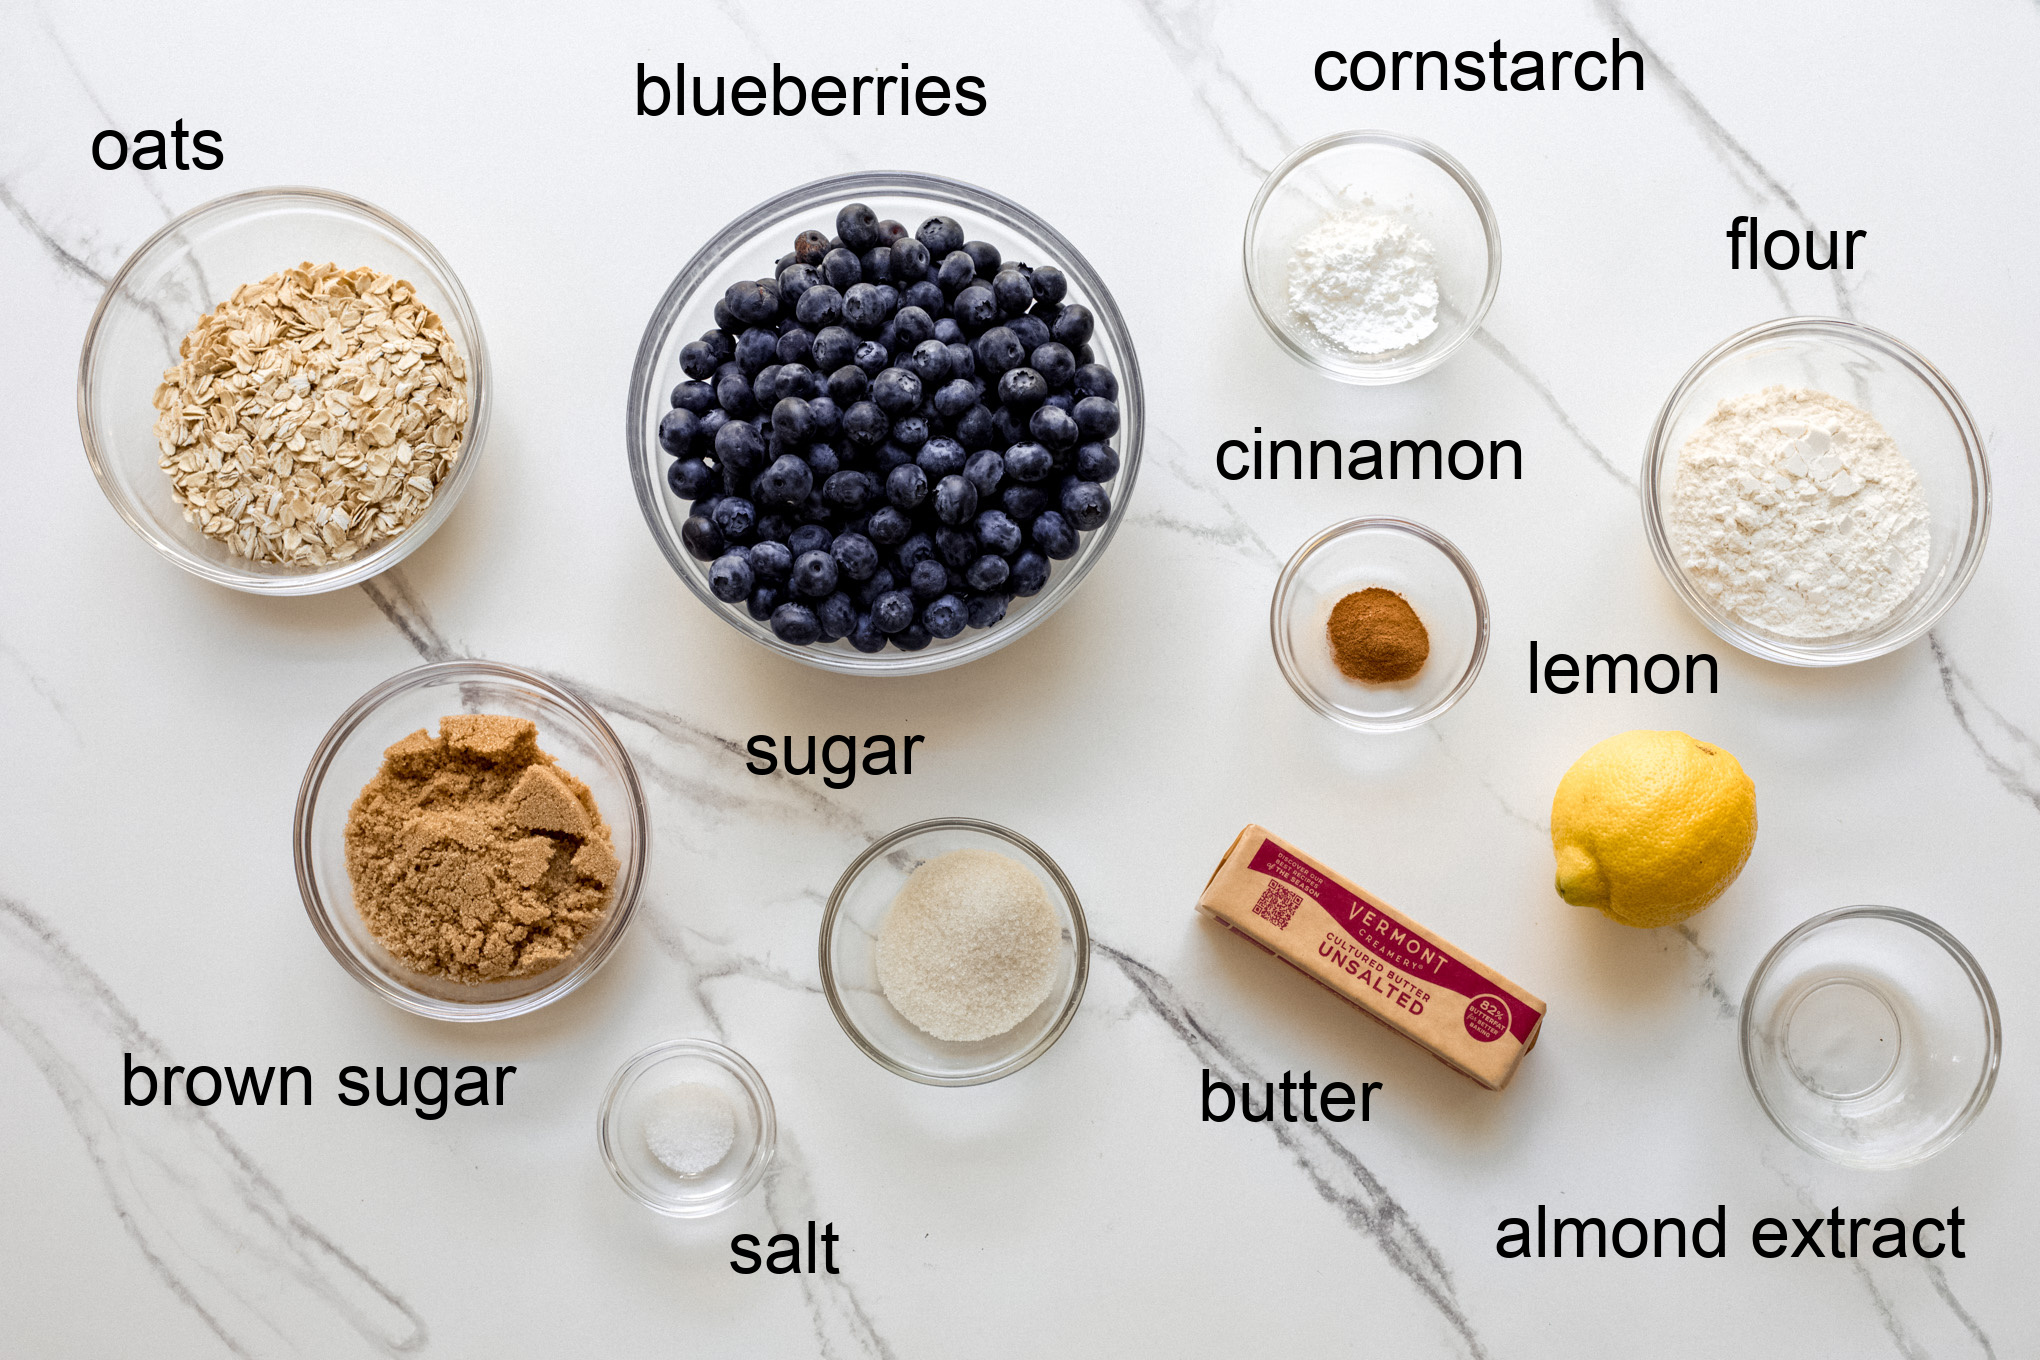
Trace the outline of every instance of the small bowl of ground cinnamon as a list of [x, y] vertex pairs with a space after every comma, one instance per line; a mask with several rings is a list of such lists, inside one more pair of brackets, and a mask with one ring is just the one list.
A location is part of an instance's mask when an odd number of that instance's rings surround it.
[[330, 951], [358, 980], [396, 1005], [428, 1017], [475, 1022], [524, 1013], [554, 1001], [590, 978], [621, 938], [635, 907], [646, 858], [646, 815], [642, 793], [627, 753], [599, 712], [539, 676], [494, 662], [460, 661], [427, 665], [392, 678], [352, 705], [323, 740], [301, 787], [295, 827], [296, 872], [309, 916]]
[[1450, 542], [1426, 527], [1399, 518], [1377, 517], [1345, 521], [1315, 535], [1294, 553], [1278, 580], [1271, 608], [1271, 636], [1278, 666], [1296, 693], [1315, 710], [1338, 723], [1361, 731], [1390, 732], [1418, 726], [1446, 710], [1472, 686], [1485, 657], [1489, 626], [1485, 593], [1471, 564]]

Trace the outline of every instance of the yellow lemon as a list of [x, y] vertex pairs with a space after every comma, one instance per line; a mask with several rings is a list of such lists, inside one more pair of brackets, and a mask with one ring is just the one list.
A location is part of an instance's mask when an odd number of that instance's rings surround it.
[[1754, 785], [1732, 753], [1679, 732], [1635, 730], [1606, 739], [1585, 752], [1561, 779], [1553, 799], [1551, 822], [1558, 894], [1571, 904], [1595, 908], [1630, 926], [1653, 927], [1675, 924], [1712, 904], [1741, 873], [1758, 832]]

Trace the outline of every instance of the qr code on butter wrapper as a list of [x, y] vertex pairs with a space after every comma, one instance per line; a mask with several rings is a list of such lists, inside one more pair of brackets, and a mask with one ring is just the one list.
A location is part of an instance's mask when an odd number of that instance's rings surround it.
[[1303, 900], [1301, 895], [1278, 882], [1271, 881], [1255, 903], [1252, 913], [1270, 920], [1279, 930], [1286, 927]]

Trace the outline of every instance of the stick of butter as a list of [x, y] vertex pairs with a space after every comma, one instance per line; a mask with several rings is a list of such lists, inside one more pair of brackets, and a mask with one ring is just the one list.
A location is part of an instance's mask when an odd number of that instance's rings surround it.
[[1523, 1055], [1536, 1043], [1546, 1006], [1540, 999], [1258, 825], [1249, 825], [1234, 841], [1198, 900], [1198, 910], [1237, 932], [1489, 1089], [1506, 1087]]

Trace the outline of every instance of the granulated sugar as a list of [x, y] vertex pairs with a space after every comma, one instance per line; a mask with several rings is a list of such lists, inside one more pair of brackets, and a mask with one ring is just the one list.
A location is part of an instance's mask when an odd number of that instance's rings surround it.
[[1039, 879], [1023, 863], [986, 849], [957, 849], [920, 865], [908, 878], [893, 903], [877, 940], [877, 972], [886, 998], [907, 1020], [939, 1040], [976, 1041], [1006, 1033], [1033, 1012], [1047, 997], [1054, 983], [1060, 934], [1056, 914]]
[[729, 1100], [717, 1089], [701, 1082], [683, 1082], [657, 1092], [648, 1099], [644, 1129], [646, 1145], [659, 1162], [678, 1175], [693, 1176], [708, 1171], [724, 1159], [734, 1144], [736, 1131], [735, 1116]]
[[1926, 574], [1930, 547], [1928, 510], [1917, 472], [1875, 416], [1827, 392], [1776, 385], [1723, 402], [1683, 445], [1666, 526], [1682, 566], [1700, 588], [1748, 623], [1791, 638], [1825, 638], [1872, 628], [1904, 605]]
[[1288, 299], [1294, 319], [1334, 348], [1358, 357], [1378, 357], [1411, 347], [1436, 331], [1439, 290], [1431, 243], [1414, 229], [1390, 216], [1353, 209], [1328, 218], [1299, 239], [1292, 250], [1288, 273]]

